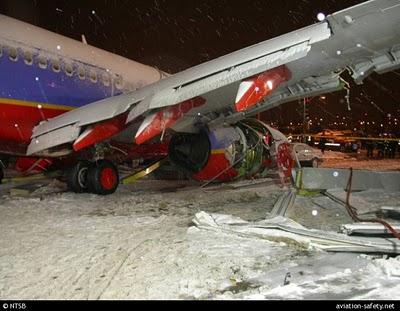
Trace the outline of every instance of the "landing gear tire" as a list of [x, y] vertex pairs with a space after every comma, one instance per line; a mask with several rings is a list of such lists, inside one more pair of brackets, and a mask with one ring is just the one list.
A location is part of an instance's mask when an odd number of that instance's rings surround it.
[[314, 168], [318, 168], [318, 163], [319, 165], [317, 158], [316, 160], [315, 158], [311, 160], [310, 166]]
[[87, 180], [87, 176], [90, 165], [91, 164], [87, 161], [79, 161], [72, 167], [68, 170], [66, 174], [66, 178], [68, 189], [76, 193], [80, 193], [87, 192], [88, 190]]
[[87, 178], [88, 190], [92, 193], [102, 195], [106, 195], [111, 194], [115, 192], [118, 186], [119, 182], [119, 178], [118, 171], [116, 167], [112, 162], [105, 160], [100, 160], [90, 166], [88, 171]]

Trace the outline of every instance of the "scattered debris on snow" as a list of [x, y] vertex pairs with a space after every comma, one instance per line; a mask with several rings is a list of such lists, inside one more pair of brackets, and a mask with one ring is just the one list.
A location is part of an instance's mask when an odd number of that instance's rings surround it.
[[[239, 183], [233, 185], [201, 187], [186, 181], [158, 181], [145, 179], [135, 184], [120, 187], [115, 195], [103, 197], [90, 194], [65, 193], [65, 184], [55, 181], [34, 188], [28, 196], [11, 196], [8, 189], [0, 193], [0, 299], [396, 299], [400, 288], [400, 256], [372, 255], [343, 252], [327, 252], [329, 244], [334, 242], [335, 248], [366, 252], [373, 247], [387, 247], [385, 239], [376, 240], [365, 237], [350, 237], [339, 233], [341, 225], [353, 223], [343, 207], [344, 190], [329, 189], [336, 200], [322, 193], [299, 196], [290, 188], [278, 186], [271, 181]], [[360, 214], [367, 215], [380, 211], [395, 219], [400, 194], [379, 189], [351, 193], [351, 203], [359, 209]], [[383, 240], [383, 244], [372, 243]]]

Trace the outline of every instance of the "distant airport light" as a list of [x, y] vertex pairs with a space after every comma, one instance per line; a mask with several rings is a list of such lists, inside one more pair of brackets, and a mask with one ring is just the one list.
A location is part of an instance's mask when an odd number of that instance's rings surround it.
[[325, 143], [326, 146], [334, 146], [338, 147], [341, 145], [338, 143]]
[[18, 124], [16, 123], [13, 125], [17, 128], [18, 128]]
[[269, 89], [273, 89], [273, 82], [270, 80], [268, 80], [267, 83], [267, 85]]
[[92, 13], [94, 16], [96, 14], [95, 10], [92, 10], [91, 14]]
[[40, 104], [37, 105], [38, 109], [42, 109], [42, 105]]
[[59, 45], [57, 45], [57, 50], [61, 50], [61, 46]]
[[326, 17], [324, 13], [318, 13], [317, 15], [317, 19], [322, 22], [323, 21], [327, 18]]
[[312, 213], [313, 216], [317, 216], [318, 215], [318, 211], [317, 210], [313, 210]]
[[39, 77], [35, 77], [35, 81], [39, 81]]

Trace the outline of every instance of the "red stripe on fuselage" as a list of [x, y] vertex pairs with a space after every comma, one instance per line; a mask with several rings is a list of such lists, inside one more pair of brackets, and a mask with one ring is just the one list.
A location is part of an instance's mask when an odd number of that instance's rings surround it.
[[0, 101], [0, 144], [3, 144], [9, 141], [16, 143], [29, 144], [33, 128], [42, 121], [47, 119], [52, 118], [64, 113], [70, 109], [62, 107], [56, 109], [53, 105], [50, 109], [44, 105], [39, 108], [37, 103], [30, 105], [25, 103], [21, 104], [17, 103], [4, 102]]

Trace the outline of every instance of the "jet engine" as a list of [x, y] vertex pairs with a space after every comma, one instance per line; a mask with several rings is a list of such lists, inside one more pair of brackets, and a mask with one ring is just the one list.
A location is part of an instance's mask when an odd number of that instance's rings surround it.
[[179, 133], [174, 135], [171, 140], [169, 146], [169, 156], [171, 163], [190, 174], [193, 179], [200, 181], [216, 181], [225, 182], [242, 178], [262, 177], [271, 169], [279, 167], [286, 177], [290, 176], [292, 166], [293, 162], [286, 137], [280, 132], [257, 120], [251, 119], [246, 119], [233, 126], [220, 128], [213, 131], [204, 131], [198, 134], [193, 134]]

